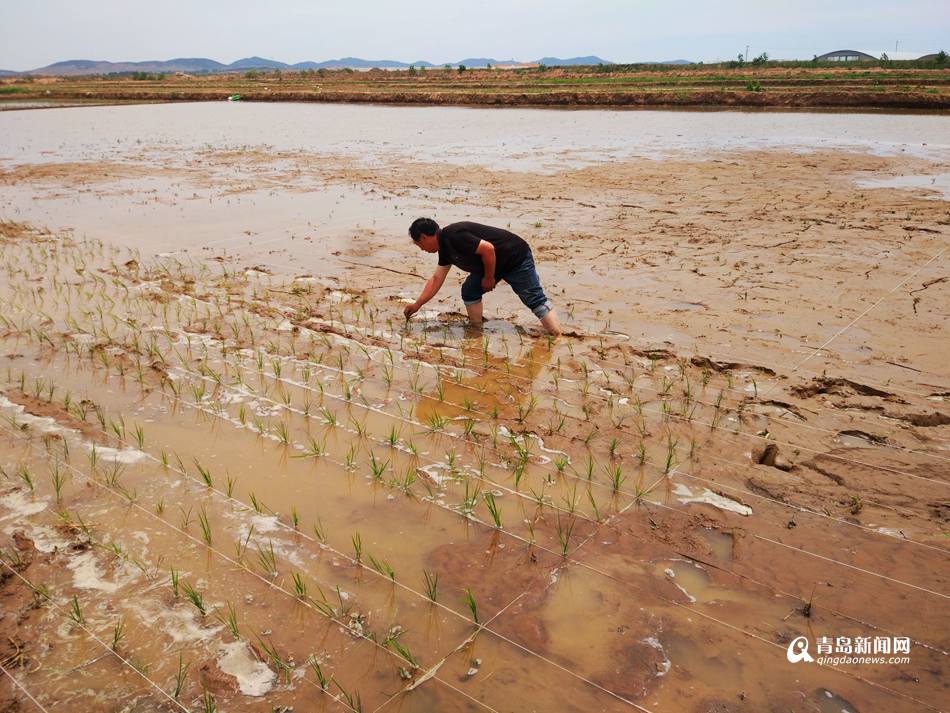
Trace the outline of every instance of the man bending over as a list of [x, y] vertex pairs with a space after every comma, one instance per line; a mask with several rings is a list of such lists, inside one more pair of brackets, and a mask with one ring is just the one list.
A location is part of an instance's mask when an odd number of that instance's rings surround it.
[[409, 233], [415, 244], [422, 250], [429, 253], [438, 253], [438, 266], [415, 302], [405, 307], [404, 312], [407, 320], [439, 292], [453, 264], [469, 274], [462, 285], [461, 294], [471, 324], [481, 324], [483, 311], [482, 300], [483, 294], [494, 289], [498, 281], [506, 281], [522, 302], [536, 315], [547, 332], [555, 336], [560, 334], [560, 327], [556, 312], [547, 299], [541, 286], [529, 245], [520, 237], [506, 230], [471, 222], [458, 222], [442, 228], [433, 220], [419, 217], [410, 225]]

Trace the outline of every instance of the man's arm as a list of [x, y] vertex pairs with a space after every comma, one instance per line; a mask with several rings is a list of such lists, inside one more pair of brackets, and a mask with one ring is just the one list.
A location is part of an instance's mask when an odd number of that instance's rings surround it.
[[496, 284], [495, 276], [496, 256], [494, 245], [484, 240], [480, 240], [475, 251], [481, 258], [484, 266], [482, 285], [483, 291], [489, 291], [493, 290]]
[[418, 299], [412, 305], [407, 305], [404, 309], [404, 314], [407, 319], [417, 312], [421, 307], [435, 296], [441, 288], [452, 265], [443, 266], [439, 265], [427, 282]]

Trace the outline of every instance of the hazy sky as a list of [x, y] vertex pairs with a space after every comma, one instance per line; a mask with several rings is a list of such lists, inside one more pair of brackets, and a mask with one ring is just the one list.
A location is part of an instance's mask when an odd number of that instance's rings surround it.
[[804, 0], [782, 3], [746, 0], [662, 2], [658, 0], [492, 0], [407, 2], [396, 0], [305, 1], [301, 0], [149, 0], [29, 0], [22, 2], [5, 1], [0, 20], [0, 69], [29, 70], [65, 59], [130, 60], [206, 57], [227, 63], [246, 56], [258, 55], [290, 63], [347, 56], [441, 63], [472, 57], [531, 60], [544, 56], [564, 57], [594, 54], [615, 62], [685, 59], [710, 61], [733, 58], [748, 45], [753, 56], [765, 51], [775, 58], [806, 58], [835, 49], [895, 50], [925, 53], [950, 48], [950, 0]]

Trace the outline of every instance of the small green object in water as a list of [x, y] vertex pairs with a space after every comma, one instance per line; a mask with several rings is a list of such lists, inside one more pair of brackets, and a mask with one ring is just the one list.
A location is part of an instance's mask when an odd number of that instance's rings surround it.
[[233, 95], [228, 96], [228, 101], [237, 101], [241, 100], [241, 95], [237, 94]]

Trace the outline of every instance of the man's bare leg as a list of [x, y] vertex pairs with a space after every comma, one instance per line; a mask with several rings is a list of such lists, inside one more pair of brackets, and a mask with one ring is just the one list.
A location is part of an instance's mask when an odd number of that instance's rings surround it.
[[465, 304], [469, 320], [472, 325], [481, 325], [483, 321], [483, 303], [481, 301], [471, 304]]
[[552, 336], [558, 336], [561, 334], [561, 330], [558, 317], [555, 310], [551, 309], [540, 321], [545, 330]]

